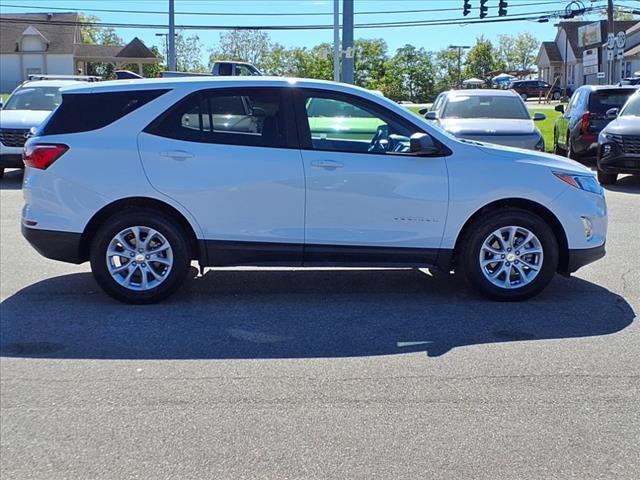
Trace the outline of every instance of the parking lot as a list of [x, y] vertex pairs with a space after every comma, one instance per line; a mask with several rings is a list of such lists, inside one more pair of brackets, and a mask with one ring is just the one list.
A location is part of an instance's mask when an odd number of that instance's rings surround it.
[[523, 303], [494, 303], [477, 296], [454, 277], [415, 270], [210, 269], [201, 277], [196, 272], [182, 291], [163, 304], [133, 307], [116, 303], [97, 287], [87, 265], [74, 266], [43, 259], [20, 236], [21, 173], [9, 170], [1, 182], [1, 433], [2, 479], [173, 478], [321, 479], [424, 478], [636, 478], [640, 469], [640, 329], [637, 318], [640, 305], [640, 177], [625, 176], [607, 192], [609, 216], [608, 256], [567, 279], [558, 276], [541, 296]]

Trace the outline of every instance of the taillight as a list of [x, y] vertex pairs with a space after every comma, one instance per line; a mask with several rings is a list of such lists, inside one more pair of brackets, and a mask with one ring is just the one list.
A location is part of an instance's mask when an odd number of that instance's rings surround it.
[[46, 169], [69, 149], [68, 145], [60, 144], [27, 144], [24, 149], [23, 154], [23, 160], [26, 166], [41, 169]]
[[585, 133], [589, 131], [590, 125], [590, 123], [589, 125], [591, 113], [587, 111], [582, 116], [580, 122], [580, 131], [581, 133]]

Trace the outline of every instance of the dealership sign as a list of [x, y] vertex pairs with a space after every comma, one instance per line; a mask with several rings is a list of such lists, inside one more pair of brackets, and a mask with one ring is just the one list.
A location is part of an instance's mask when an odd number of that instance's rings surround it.
[[586, 47], [590, 45], [598, 44], [602, 44], [601, 29], [600, 22], [596, 22], [578, 28], [578, 47]]

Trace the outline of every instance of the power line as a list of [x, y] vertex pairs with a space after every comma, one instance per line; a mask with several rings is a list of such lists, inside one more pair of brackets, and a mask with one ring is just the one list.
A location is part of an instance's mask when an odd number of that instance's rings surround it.
[[[54, 10], [61, 11], [76, 11], [102, 13], [150, 14], [151, 15], [167, 15], [167, 11], [108, 9], [84, 8], [79, 9], [73, 8], [44, 6], [3, 4], [3, 7], [31, 9], [50, 11]], [[333, 12], [288, 12], [276, 13], [270, 12], [258, 13], [236, 12], [185, 12], [175, 12], [176, 15], [204, 16], [305, 16], [331, 16]], [[447, 7], [449, 8], [425, 9], [401, 10], [369, 11], [355, 12], [355, 15], [404, 14], [423, 13], [442, 12], [459, 11], [460, 7]], [[544, 5], [565, 4], [567, 0], [542, 0], [537, 2], [532, 2], [517, 4], [511, 4], [509, 8], [523, 7]]]
[[[356, 24], [355, 28], [365, 29], [372, 28], [395, 28], [423, 26], [465, 25], [485, 23], [498, 23], [518, 21], [536, 21], [541, 18], [560, 17], [564, 16], [564, 11], [553, 10], [540, 12], [505, 16], [489, 16], [482, 19], [464, 19], [456, 18], [425, 20], [418, 20], [391, 22], [369, 23]], [[325, 30], [334, 28], [331, 24], [317, 25], [309, 25], [176, 25], [176, 30], [280, 30], [284, 31], [305, 30]], [[57, 25], [74, 26], [95, 26], [117, 28], [155, 29], [166, 29], [166, 24], [125, 23], [109, 22], [88, 22], [56, 21]], [[16, 19], [4, 17], [0, 17], [0, 23], [24, 23], [24, 19]], [[51, 24], [49, 20], [33, 19], [28, 22], [34, 24]], [[603, 6], [592, 6], [585, 9], [584, 13], [589, 13], [600, 10]]]

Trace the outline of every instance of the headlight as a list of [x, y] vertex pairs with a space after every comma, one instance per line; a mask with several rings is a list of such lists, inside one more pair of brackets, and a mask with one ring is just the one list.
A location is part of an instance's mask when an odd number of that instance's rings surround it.
[[570, 174], [559, 172], [553, 172], [555, 176], [563, 181], [568, 184], [576, 188], [592, 193], [601, 195], [603, 191], [602, 188], [597, 181], [594, 176], [590, 175], [580, 175]]

